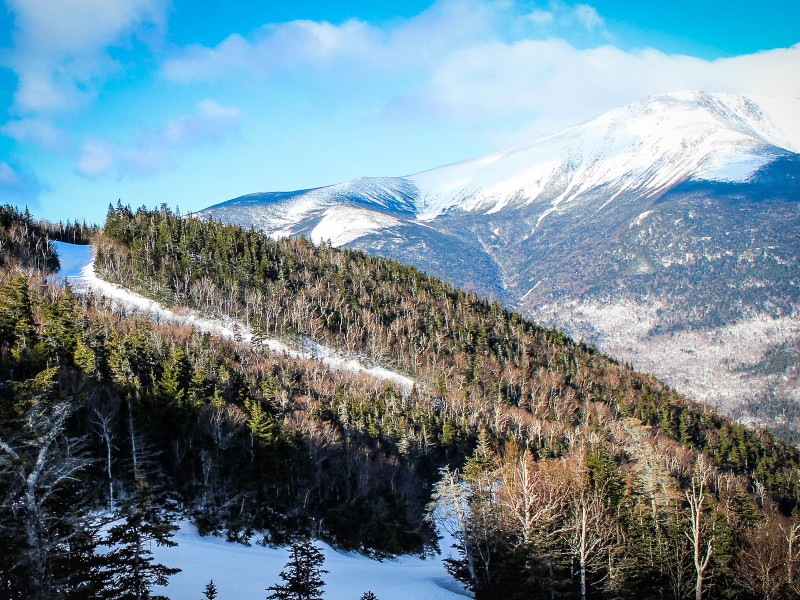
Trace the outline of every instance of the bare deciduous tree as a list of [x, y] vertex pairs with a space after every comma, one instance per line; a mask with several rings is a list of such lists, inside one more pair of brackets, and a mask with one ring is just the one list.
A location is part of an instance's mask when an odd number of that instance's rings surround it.
[[618, 529], [610, 515], [603, 488], [594, 488], [582, 482], [577, 484], [570, 490], [569, 507], [563, 528], [560, 532], [569, 551], [578, 562], [581, 598], [585, 600], [587, 596], [588, 574], [601, 564], [614, 562], [611, 555], [619, 540]]
[[696, 460], [690, 488], [685, 493], [689, 509], [689, 531], [685, 532], [691, 546], [695, 571], [695, 600], [702, 600], [703, 584], [710, 561], [714, 551], [714, 535], [708, 531], [707, 515], [703, 507], [707, 500], [706, 485], [711, 472], [710, 468], [701, 455]]
[[2, 502], [16, 518], [3, 524], [4, 528], [18, 529], [25, 548], [19, 554], [24, 562], [32, 599], [47, 598], [54, 585], [50, 567], [61, 546], [69, 541], [78, 524], [69, 522], [77, 516], [70, 513], [55, 509], [50, 501], [76, 478], [78, 472], [89, 464], [78, 452], [78, 444], [64, 434], [65, 423], [71, 408], [66, 402], [49, 405], [43, 401], [34, 403], [25, 415], [22, 430], [14, 439], [0, 439], [0, 472], [6, 481], [6, 494]]

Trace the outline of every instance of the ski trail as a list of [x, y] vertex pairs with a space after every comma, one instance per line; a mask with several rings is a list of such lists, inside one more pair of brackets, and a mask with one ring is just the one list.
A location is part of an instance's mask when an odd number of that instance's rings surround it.
[[[139, 311], [157, 320], [191, 326], [200, 331], [246, 343], [253, 344], [254, 333], [246, 325], [235, 319], [205, 317], [193, 310], [183, 309], [176, 311], [121, 286], [101, 279], [97, 274], [94, 267], [94, 259], [80, 268], [78, 275], [71, 274], [62, 276], [78, 291], [93, 291], [118, 303], [124, 308]], [[258, 342], [272, 351], [293, 358], [318, 361], [333, 370], [366, 375], [379, 380], [389, 381], [409, 392], [416, 384], [415, 380], [391, 370], [375, 365], [365, 365], [358, 358], [344, 354], [307, 338], [302, 341], [303, 349], [296, 349], [277, 339], [265, 339]], [[69, 253], [68, 244], [60, 243], [57, 247], [60, 255]]]

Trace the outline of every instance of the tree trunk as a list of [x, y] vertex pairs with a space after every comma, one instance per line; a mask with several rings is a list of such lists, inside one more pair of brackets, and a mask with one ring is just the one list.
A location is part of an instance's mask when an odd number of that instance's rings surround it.
[[702, 595], [703, 573], [698, 570], [696, 581], [696, 587], [695, 600], [702, 600]]
[[128, 414], [130, 439], [134, 474], [135, 477], [138, 473], [138, 459], [136, 447], [135, 434], [132, 407], [130, 396], [128, 396], [127, 399]]

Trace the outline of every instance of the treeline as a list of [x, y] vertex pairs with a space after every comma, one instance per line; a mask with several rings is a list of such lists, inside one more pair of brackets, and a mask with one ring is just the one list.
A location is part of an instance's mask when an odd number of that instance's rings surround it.
[[[271, 240], [253, 230], [181, 217], [166, 209], [133, 211], [118, 204], [110, 209], [96, 263], [103, 276], [161, 300], [240, 320], [260, 337], [311, 338], [392, 366], [420, 382], [414, 396], [363, 406], [387, 412], [374, 431], [403, 452], [411, 438], [427, 447], [429, 435], [403, 436], [396, 411], [399, 399], [430, 406], [442, 431], [434, 444], [452, 448], [436, 489], [434, 508], [465, 507], [447, 520], [465, 556], [452, 564], [454, 574], [471, 585], [479, 597], [515, 597], [541, 593], [560, 595], [682, 597], [689, 593], [719, 596], [761, 597], [770, 584], [784, 596], [796, 596], [796, 528], [789, 516], [798, 498], [798, 452], [764, 433], [751, 431], [686, 400], [653, 378], [635, 372], [555, 331], [542, 329], [518, 315], [401, 264], [351, 251], [313, 245], [303, 239]], [[758, 573], [738, 567], [742, 556], [773, 563]], [[480, 441], [465, 464], [461, 459], [464, 449], [475, 447], [476, 433]]]
[[73, 221], [60, 221], [57, 223], [53, 223], [46, 221], [40, 221], [39, 226], [46, 231], [50, 240], [82, 245], [86, 245], [90, 244], [92, 237], [96, 235], [101, 231], [101, 227], [95, 224], [87, 224], [85, 220], [80, 222], [77, 219]]
[[45, 271], [53, 271], [59, 269], [59, 262], [56, 254], [48, 241], [47, 231], [42, 227], [41, 223], [34, 222], [27, 208], [23, 213], [10, 205], [0, 205], [0, 266], [9, 269], [16, 267]]

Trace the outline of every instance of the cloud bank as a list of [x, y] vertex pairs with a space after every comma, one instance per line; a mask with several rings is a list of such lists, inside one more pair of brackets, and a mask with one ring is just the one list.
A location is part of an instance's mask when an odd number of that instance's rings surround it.
[[624, 49], [616, 45], [601, 15], [591, 5], [554, 2], [530, 10], [515, 2], [442, 2], [413, 18], [384, 28], [354, 19], [340, 24], [306, 21], [266, 25], [249, 34], [235, 33], [215, 46], [194, 45], [180, 50], [163, 63], [162, 75], [169, 80], [185, 84], [253, 78], [266, 80], [288, 70], [308, 79], [327, 78], [333, 94], [349, 88], [349, 94], [370, 79], [376, 87], [397, 90], [392, 97], [382, 98], [384, 117], [391, 119], [448, 121], [484, 130], [507, 128], [527, 132], [553, 130], [590, 117], [605, 110], [649, 95], [684, 89], [781, 96], [800, 96], [800, 45], [714, 61], [647, 48]]
[[241, 113], [237, 108], [224, 106], [211, 99], [206, 99], [198, 103], [196, 113], [171, 119], [156, 131], [139, 131], [133, 144], [125, 145], [98, 138], [89, 138], [84, 141], [76, 165], [77, 172], [82, 176], [93, 178], [113, 173], [120, 177], [151, 175], [172, 165], [176, 151], [206, 143], [218, 143], [235, 134], [238, 129]]
[[146, 37], [148, 31], [164, 29], [166, 0], [10, 0], [6, 0], [14, 16], [13, 49], [4, 63], [17, 73], [18, 85], [14, 98], [13, 110], [20, 114], [55, 112], [74, 109], [83, 106], [93, 97], [96, 86], [106, 77], [121, 66], [107, 54], [109, 47], [130, 44], [133, 36]]

